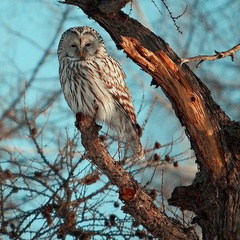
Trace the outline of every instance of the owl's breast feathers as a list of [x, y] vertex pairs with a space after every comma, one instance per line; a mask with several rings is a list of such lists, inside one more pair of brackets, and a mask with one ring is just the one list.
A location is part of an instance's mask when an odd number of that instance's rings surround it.
[[[66, 101], [74, 113], [80, 112], [86, 116], [95, 117], [98, 121], [105, 122], [109, 127], [113, 129], [119, 134], [124, 136], [130, 144], [130, 146], [135, 156], [143, 156], [144, 152], [140, 142], [141, 128], [137, 122], [136, 115], [130, 92], [125, 82], [126, 76], [119, 63], [113, 58], [108, 55], [103, 41], [100, 35], [93, 29], [89, 27], [76, 27], [68, 30], [63, 34], [59, 44], [58, 55], [60, 66], [59, 70], [61, 83]], [[85, 52], [85, 58], [80, 58], [77, 49], [83, 48]]]

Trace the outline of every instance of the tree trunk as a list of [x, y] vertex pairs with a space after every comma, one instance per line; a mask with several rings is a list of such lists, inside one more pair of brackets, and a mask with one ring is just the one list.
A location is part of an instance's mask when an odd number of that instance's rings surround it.
[[[195, 152], [199, 169], [191, 186], [183, 186], [175, 188], [169, 201], [169, 204], [180, 207], [182, 209], [193, 211], [196, 215], [194, 222], [200, 225], [202, 229], [204, 239], [240, 239], [240, 219], [239, 215], [240, 207], [239, 183], [240, 135], [240, 124], [232, 122], [230, 119], [212, 99], [210, 92], [197, 76], [192, 72], [186, 64], [180, 65], [180, 59], [163, 39], [157, 36], [138, 22], [118, 9], [108, 9], [109, 4], [115, 2], [110, 0], [101, 1], [97, 0], [93, 1], [85, 0], [65, 0], [66, 3], [78, 6], [90, 17], [95, 20], [109, 33], [119, 49], [123, 49], [129, 57], [145, 71], [149, 73], [153, 78], [151, 85], [160, 86], [171, 102], [176, 115], [182, 124], [186, 129], [186, 133], [189, 137], [192, 147]], [[128, 1], [119, 1], [119, 7], [121, 7]]]

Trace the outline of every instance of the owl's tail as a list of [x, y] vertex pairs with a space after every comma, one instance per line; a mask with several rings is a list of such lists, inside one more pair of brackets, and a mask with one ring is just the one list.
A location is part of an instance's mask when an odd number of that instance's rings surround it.
[[144, 150], [141, 143], [140, 139], [142, 135], [142, 130], [139, 124], [134, 124], [130, 121], [127, 121], [126, 125], [125, 126], [125, 135], [127, 143], [127, 145], [129, 145], [133, 152], [133, 159], [135, 160], [139, 159], [143, 160], [145, 158], [144, 154]]

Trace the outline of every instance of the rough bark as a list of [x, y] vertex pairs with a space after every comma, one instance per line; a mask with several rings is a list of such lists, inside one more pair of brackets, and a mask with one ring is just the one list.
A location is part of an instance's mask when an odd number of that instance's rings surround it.
[[116, 185], [119, 189], [119, 197], [124, 204], [122, 210], [134, 217], [136, 221], [144, 225], [153, 236], [160, 239], [195, 239], [194, 234], [191, 230], [184, 229], [181, 223], [175, 220], [168, 218], [164, 212], [154, 204], [152, 198], [146, 193], [138, 182], [129, 174], [124, 170], [120, 164], [114, 161], [103, 145], [98, 136], [99, 126], [95, 124], [95, 120], [77, 113], [76, 120], [77, 118], [76, 124], [77, 128], [81, 131], [82, 143], [87, 151], [89, 160], [90, 158], [93, 164], [95, 165], [108, 177], [112, 184]]
[[[197, 76], [190, 70], [186, 64], [181, 65], [179, 58], [164, 40], [121, 11], [104, 11], [104, 7], [98, 8], [103, 1], [75, 0], [66, 0], [65, 3], [73, 4], [80, 7], [88, 16], [95, 20], [109, 33], [119, 49], [123, 49], [130, 58], [153, 77], [152, 85], [160, 86], [171, 102], [175, 112], [180, 121], [186, 128], [186, 133], [189, 137], [192, 147], [195, 152], [200, 171], [197, 173], [192, 185], [178, 187], [173, 191], [171, 199], [168, 200], [170, 204], [195, 212], [196, 216], [194, 221], [202, 227], [203, 235], [203, 239], [240, 239], [240, 229], [239, 166], [239, 159], [240, 133], [240, 127], [238, 123], [234, 123], [230, 119], [212, 99], [210, 92]], [[136, 210], [139, 204], [144, 202], [139, 202], [131, 207]], [[151, 229], [151, 226], [146, 226], [141, 218], [141, 222], [146, 228]], [[119, 1], [124, 4], [119, 4], [119, 7], [124, 5], [127, 1]], [[125, 184], [131, 186], [133, 180], [132, 177], [130, 182]], [[175, 227], [170, 218], [170, 226]], [[94, 162], [97, 156], [93, 155], [92, 158]], [[157, 221], [162, 221], [163, 218], [157, 218]], [[107, 176], [111, 179], [111, 173]], [[168, 217], [164, 216], [164, 221]], [[164, 236], [160, 233], [159, 237]], [[137, 196], [134, 201], [139, 198]], [[173, 231], [171, 227], [169, 231]]]

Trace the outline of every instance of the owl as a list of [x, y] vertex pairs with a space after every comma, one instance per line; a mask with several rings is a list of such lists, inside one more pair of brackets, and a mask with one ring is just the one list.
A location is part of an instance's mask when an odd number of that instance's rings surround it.
[[60, 83], [66, 100], [72, 111], [76, 114], [80, 112], [84, 115], [95, 118], [97, 122], [101, 122], [106, 124], [122, 138], [126, 138], [127, 143], [133, 151], [134, 158], [143, 158], [144, 154], [140, 139], [142, 133], [141, 128], [137, 122], [136, 115], [132, 101], [131, 95], [125, 81], [126, 76], [120, 65], [115, 59], [108, 55], [105, 45], [102, 38], [97, 31], [90, 27], [85, 26], [81, 27], [73, 27], [64, 32], [59, 42], [58, 51]]

